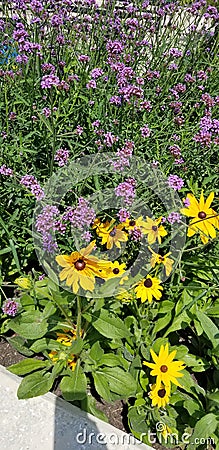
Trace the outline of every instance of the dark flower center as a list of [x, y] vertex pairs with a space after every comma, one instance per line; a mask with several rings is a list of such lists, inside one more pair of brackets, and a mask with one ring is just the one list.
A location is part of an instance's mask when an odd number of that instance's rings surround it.
[[202, 211], [198, 213], [198, 217], [201, 219], [207, 218], [206, 217], [206, 213], [203, 211]]
[[114, 274], [118, 274], [120, 272], [119, 269], [120, 268], [114, 268], [113, 271]]
[[168, 367], [166, 365], [162, 365], [160, 368], [161, 372], [166, 373], [168, 371]]
[[83, 270], [85, 268], [86, 264], [82, 259], [78, 259], [74, 264], [75, 268], [80, 271], [81, 270]]
[[145, 280], [144, 285], [144, 286], [148, 288], [152, 287], [152, 280], [148, 278], [148, 279]]
[[160, 261], [164, 261], [164, 257], [163, 256], [159, 256]]
[[116, 228], [115, 228], [110, 232], [110, 236], [113, 237], [116, 235]]
[[156, 226], [152, 226], [152, 230], [155, 231], [157, 231], [158, 227]]
[[135, 226], [136, 222], [133, 220], [132, 219], [129, 223], [130, 226]]
[[163, 389], [158, 390], [158, 395], [160, 398], [164, 398], [166, 393], [166, 391], [163, 387]]

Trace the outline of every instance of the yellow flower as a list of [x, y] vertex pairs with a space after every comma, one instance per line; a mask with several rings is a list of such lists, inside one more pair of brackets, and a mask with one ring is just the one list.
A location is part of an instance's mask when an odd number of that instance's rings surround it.
[[[59, 333], [59, 332], [56, 333], [58, 338], [57, 337], [57, 342], [59, 342], [64, 345], [67, 346], [71, 346], [74, 339], [75, 341], [77, 337], [76, 333], [76, 329], [77, 328], [68, 330], [70, 329], [63, 330], [63, 333]], [[83, 332], [81, 330], [80, 332], [80, 336], [82, 336]]]
[[160, 280], [157, 278], [153, 277], [153, 278], [149, 275], [147, 275], [147, 277], [140, 281], [137, 285], [135, 289], [135, 291], [137, 298], [140, 298], [142, 303], [144, 303], [147, 299], [150, 304], [151, 304], [153, 296], [156, 300], [160, 300], [160, 299], [162, 295], [161, 290], [162, 292], [163, 288], [160, 284]]
[[194, 218], [190, 221], [187, 234], [190, 238], [199, 231], [201, 239], [204, 244], [208, 243], [209, 237], [213, 239], [216, 237], [216, 232], [215, 228], [219, 228], [219, 219], [218, 215], [210, 206], [214, 198], [214, 192], [211, 192], [205, 202], [204, 198], [203, 191], [202, 191], [199, 202], [196, 199], [193, 194], [188, 194], [187, 198], [190, 203], [188, 207], [181, 209], [181, 213], [189, 217]]
[[128, 219], [128, 217], [124, 223], [123, 221], [124, 228], [126, 228], [128, 230], [134, 230], [136, 227], [140, 229], [142, 224], [142, 216], [136, 219]]
[[[54, 362], [56, 362], [62, 360], [66, 360], [67, 365], [72, 369], [72, 372], [74, 370], [77, 362], [77, 356], [73, 354], [69, 356], [66, 352], [66, 351], [61, 350], [61, 351], [52, 350], [49, 354], [50, 359]], [[74, 329], [68, 330], [63, 330], [63, 333], [56, 332], [57, 336], [57, 337], [56, 341], [60, 343], [64, 346], [66, 347], [70, 347], [72, 345], [72, 341], [77, 339], [76, 332], [76, 328]], [[81, 329], [80, 335], [82, 336], [83, 333]]]
[[114, 225], [115, 221], [113, 218], [110, 223], [106, 221], [106, 223], [101, 225], [101, 224], [96, 227], [96, 232], [99, 237], [102, 238], [101, 244], [103, 245], [106, 244], [107, 249], [112, 249], [114, 245], [119, 248], [121, 248], [121, 242], [125, 242], [129, 239], [127, 233], [123, 231], [124, 225], [125, 224]]
[[156, 253], [149, 247], [148, 247], [152, 254], [152, 257], [150, 263], [153, 269], [154, 266], [155, 268], [155, 264], [163, 264], [165, 268], [166, 275], [169, 276], [172, 270], [172, 266], [174, 262], [175, 261], [167, 257], [172, 253], [170, 252], [166, 254], [167, 255], [162, 256]]
[[150, 352], [154, 363], [150, 363], [145, 361], [142, 363], [152, 369], [151, 374], [152, 376], [156, 376], [157, 378], [156, 384], [160, 385], [162, 382], [165, 386], [170, 386], [171, 382], [181, 387], [177, 379], [178, 377], [182, 377], [184, 375], [179, 372], [185, 368], [184, 361], [173, 361], [176, 354], [176, 350], [172, 351], [169, 355], [168, 342], [165, 347], [162, 344], [158, 356], [151, 348]]
[[165, 229], [162, 225], [158, 226], [160, 224], [162, 217], [158, 218], [159, 219], [154, 220], [149, 217], [146, 217], [146, 221], [142, 221], [141, 224], [141, 230], [143, 234], [147, 234], [148, 241], [149, 245], [153, 244], [157, 239], [159, 244], [161, 244], [161, 237], [163, 237], [167, 235], [167, 231]]
[[164, 386], [161, 382], [160, 384], [156, 384], [152, 385], [151, 391], [149, 394], [150, 397], [152, 401], [152, 406], [158, 406], [158, 408], [163, 407], [165, 407], [168, 402], [169, 404], [170, 392], [170, 386]]
[[72, 252], [71, 255], [58, 255], [56, 258], [57, 263], [64, 268], [59, 275], [60, 280], [62, 281], [66, 280], [66, 285], [70, 287], [71, 286], [74, 293], [77, 294], [80, 285], [84, 290], [92, 291], [94, 290], [95, 276], [103, 277], [104, 271], [110, 266], [111, 262], [103, 260], [99, 260], [98, 258], [93, 256], [89, 256], [93, 249], [95, 245], [95, 240], [86, 247], [79, 252]]
[[[49, 354], [50, 359], [55, 363], [58, 361], [63, 360], [65, 360], [67, 356], [67, 354], [63, 352], [51, 351]], [[70, 367], [72, 371], [74, 371], [77, 363], [77, 359], [76, 355], [73, 355], [73, 354], [68, 357], [66, 361], [67, 365], [68, 366]]]
[[161, 433], [164, 438], [165, 441], [167, 439], [168, 435], [171, 435], [172, 434], [172, 430], [168, 425], [164, 424], [163, 425], [163, 429]]
[[110, 279], [110, 278], [114, 278], [122, 276], [125, 272], [126, 271], [126, 267], [125, 263], [119, 264], [119, 262], [117, 261], [113, 262], [112, 262], [108, 269], [106, 269], [104, 273], [103, 278]]
[[15, 283], [20, 287], [24, 289], [30, 289], [31, 285], [31, 281], [26, 277], [20, 277], [15, 279]]

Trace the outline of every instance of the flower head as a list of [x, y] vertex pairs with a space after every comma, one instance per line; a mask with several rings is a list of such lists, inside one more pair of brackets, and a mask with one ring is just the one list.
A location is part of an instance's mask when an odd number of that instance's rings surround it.
[[154, 268], [156, 264], [163, 264], [165, 268], [166, 275], [169, 276], [172, 270], [172, 268], [174, 261], [168, 256], [172, 253], [170, 252], [163, 256], [154, 252], [149, 246], [149, 248], [150, 252], [151, 250], [152, 256], [150, 263], [153, 269], [153, 266]]
[[124, 230], [123, 232], [124, 224], [124, 223], [118, 225], [114, 225], [115, 221], [116, 220], [112, 219], [111, 222], [107, 222], [104, 224], [100, 224], [96, 226], [96, 232], [98, 236], [102, 239], [101, 242], [102, 245], [106, 244], [107, 249], [112, 249], [114, 245], [119, 248], [121, 248], [121, 242], [125, 242], [128, 240], [128, 236], [126, 232]]
[[199, 202], [196, 199], [192, 193], [188, 194], [187, 197], [189, 204], [187, 208], [182, 208], [180, 212], [185, 215], [192, 218], [189, 224], [188, 232], [187, 233], [188, 237], [191, 237], [198, 232], [199, 232], [202, 241], [205, 245], [208, 242], [209, 238], [216, 238], [216, 232], [215, 228], [219, 229], [219, 216], [210, 206], [214, 198], [214, 192], [211, 192], [205, 202], [203, 192], [202, 191]]
[[156, 384], [160, 386], [162, 382], [166, 388], [166, 386], [170, 387], [171, 382], [176, 385], [181, 387], [177, 379], [178, 378], [183, 376], [183, 374], [179, 372], [185, 368], [184, 361], [173, 361], [177, 352], [174, 350], [169, 355], [168, 342], [165, 346], [161, 344], [160, 350], [158, 356], [152, 349], [150, 350], [152, 358], [155, 363], [150, 363], [145, 361], [142, 363], [152, 369], [151, 374], [152, 376], [156, 376], [157, 378]]
[[161, 243], [161, 237], [167, 236], [167, 232], [163, 226], [163, 225], [158, 226], [161, 223], [162, 217], [158, 218], [159, 219], [154, 220], [149, 217], [146, 217], [146, 221], [142, 221], [141, 224], [141, 229], [143, 234], [147, 234], [148, 241], [149, 245], [153, 244], [157, 239], [159, 244]]
[[147, 275], [147, 277], [143, 279], [139, 282], [135, 288], [135, 292], [137, 297], [140, 298], [142, 303], [144, 303], [147, 299], [149, 303], [151, 304], [153, 296], [156, 300], [160, 300], [162, 293], [163, 288], [160, 284], [160, 280], [158, 278]]
[[2, 309], [3, 313], [13, 317], [17, 314], [18, 309], [19, 305], [19, 303], [12, 299], [7, 299], [4, 303], [2, 307]]
[[170, 386], [164, 386], [161, 382], [160, 384], [156, 384], [152, 385], [151, 390], [149, 394], [150, 399], [151, 397], [152, 402], [152, 406], [158, 406], [158, 408], [163, 407], [165, 407], [168, 402], [169, 404], [170, 392]]
[[76, 251], [71, 253], [71, 255], [58, 255], [56, 258], [57, 263], [63, 268], [59, 275], [60, 281], [66, 280], [66, 285], [70, 287], [71, 286], [74, 293], [76, 294], [81, 286], [84, 290], [93, 291], [95, 282], [95, 276], [103, 277], [106, 269], [108, 269], [111, 262], [100, 260], [96, 257], [90, 255], [95, 245], [95, 241], [93, 241], [85, 248], [84, 248], [79, 252]]

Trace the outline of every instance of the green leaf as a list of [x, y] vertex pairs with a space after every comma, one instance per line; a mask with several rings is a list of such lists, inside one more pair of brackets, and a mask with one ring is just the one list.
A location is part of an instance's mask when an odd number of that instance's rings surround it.
[[58, 342], [55, 340], [47, 338], [44, 338], [37, 340], [32, 344], [30, 348], [34, 353], [38, 353], [42, 352], [46, 350], [58, 350], [62, 348], [62, 344]]
[[54, 378], [48, 373], [44, 374], [46, 372], [42, 371], [38, 372], [28, 375], [22, 380], [17, 392], [17, 395], [19, 399], [26, 399], [42, 395], [48, 392], [52, 387], [54, 380]]
[[20, 353], [28, 357], [33, 355], [33, 351], [32, 351], [27, 347], [26, 340], [20, 336], [14, 336], [10, 338], [7, 338], [7, 340], [10, 344], [14, 348]]
[[209, 394], [207, 394], [207, 398], [217, 403], [219, 403], [219, 391]]
[[51, 366], [50, 362], [48, 361], [44, 361], [33, 359], [25, 359], [15, 364], [8, 367], [7, 368], [10, 372], [15, 374], [18, 375], [24, 375], [26, 374], [42, 368]]
[[169, 312], [164, 315], [164, 316], [157, 319], [155, 325], [153, 329], [153, 333], [155, 336], [157, 332], [163, 329], [168, 325], [170, 321], [172, 316], [171, 312]]
[[101, 369], [101, 372], [99, 368], [96, 373], [102, 373], [105, 377], [105, 378], [109, 385], [109, 389], [113, 392], [119, 395], [124, 398], [128, 398], [129, 396], [134, 395], [137, 389], [137, 385], [136, 381], [129, 372], [125, 372], [125, 371], [118, 367], [105, 367]]
[[202, 438], [206, 439], [212, 435], [215, 431], [218, 425], [218, 420], [217, 416], [212, 413], [209, 413], [203, 417], [197, 422], [195, 426], [194, 431], [190, 439], [191, 439], [192, 442], [195, 442], [195, 439], [198, 439]]
[[56, 310], [56, 309], [55, 305], [51, 302], [48, 302], [45, 307], [42, 314], [44, 315], [42, 316], [46, 319], [55, 314]]
[[119, 356], [112, 353], [108, 353], [110, 354], [104, 354], [100, 360], [99, 361], [99, 365], [104, 365], [112, 367], [115, 366], [124, 366], [124, 362], [123, 358]]
[[82, 409], [83, 410], [88, 412], [89, 413], [90, 413], [101, 420], [108, 422], [108, 419], [105, 413], [99, 409], [98, 409], [96, 405], [96, 401], [94, 397], [90, 394], [88, 394], [85, 399], [82, 400], [80, 405]]
[[92, 346], [90, 350], [89, 356], [93, 361], [98, 362], [104, 354], [104, 352], [100, 345], [99, 341], [96, 341]]
[[9, 239], [9, 242], [11, 249], [14, 259], [16, 266], [19, 272], [21, 269], [17, 253], [14, 243], [12, 239]]
[[84, 343], [83, 339], [80, 337], [79, 336], [76, 340], [72, 341], [71, 347], [68, 348], [69, 352], [70, 352], [76, 355], [80, 353], [83, 347]]
[[203, 330], [211, 342], [213, 347], [217, 347], [219, 344], [219, 330], [217, 326], [214, 323], [207, 315], [200, 311], [197, 311], [197, 317], [200, 322], [202, 326]]
[[48, 329], [48, 324], [42, 313], [36, 310], [37, 311], [27, 311], [16, 317], [10, 320], [9, 325], [10, 329], [17, 333], [24, 338], [33, 340], [44, 336]]
[[95, 388], [100, 397], [109, 402], [113, 401], [112, 400], [111, 395], [109, 388], [109, 385], [105, 377], [105, 375], [98, 371], [99, 372], [93, 372], [92, 374], [94, 381]]
[[60, 388], [62, 392], [63, 396], [65, 400], [70, 401], [81, 400], [86, 397], [86, 393], [87, 383], [86, 375], [83, 373], [81, 368], [79, 364], [77, 362], [77, 364], [74, 371], [72, 372], [71, 376], [67, 376], [63, 377], [60, 384]]
[[180, 315], [175, 317], [171, 325], [168, 329], [164, 335], [165, 338], [166, 336], [174, 331], [178, 330], [184, 327], [186, 327], [190, 324], [191, 320], [186, 311], [183, 311]]
[[130, 333], [120, 318], [114, 316], [107, 311], [103, 309], [100, 311], [92, 313], [94, 314], [88, 313], [83, 314], [83, 317], [87, 320], [92, 323], [93, 327], [102, 335], [111, 339], [130, 337]]
[[34, 298], [29, 295], [29, 294], [26, 293], [22, 295], [20, 299], [21, 304], [25, 310], [35, 310], [35, 303]]

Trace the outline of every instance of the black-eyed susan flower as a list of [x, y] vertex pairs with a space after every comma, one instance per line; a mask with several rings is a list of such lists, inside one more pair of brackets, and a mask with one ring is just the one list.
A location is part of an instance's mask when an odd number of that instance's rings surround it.
[[161, 242], [161, 237], [167, 236], [167, 232], [163, 226], [164, 225], [160, 225], [162, 218], [163, 217], [157, 218], [159, 219], [154, 220], [149, 217], [146, 217], [146, 221], [142, 221], [141, 224], [141, 229], [142, 233], [147, 235], [147, 237], [149, 245], [150, 245], [156, 242], [156, 239], [160, 245]]
[[150, 399], [151, 397], [152, 402], [152, 406], [158, 406], [158, 408], [164, 407], [169, 403], [170, 395], [170, 386], [164, 386], [161, 382], [160, 384], [156, 384], [152, 385], [151, 390], [149, 394]]
[[[58, 361], [65, 361], [67, 366], [71, 368], [72, 372], [75, 369], [77, 361], [77, 356], [73, 354], [69, 355], [65, 349], [65, 347], [69, 347], [73, 344], [72, 343], [76, 338], [76, 329], [71, 329], [73, 330], [63, 330], [63, 333], [61, 333], [57, 332], [57, 337], [56, 341], [63, 345], [63, 351], [61, 348], [60, 351], [54, 350], [51, 351], [48, 356], [49, 356], [51, 360], [55, 363]], [[81, 330], [81, 337], [83, 332]]]
[[142, 363], [152, 369], [151, 375], [157, 377], [156, 384], [159, 385], [162, 383], [166, 386], [170, 386], [171, 382], [181, 387], [177, 379], [178, 378], [184, 376], [181, 372], [185, 367], [184, 361], [173, 361], [176, 354], [176, 350], [172, 351], [169, 355], [168, 342], [165, 346], [161, 344], [160, 350], [158, 356], [152, 349], [150, 350], [152, 358], [155, 363], [150, 363], [145, 361]]
[[115, 221], [113, 218], [109, 224], [107, 221], [107, 226], [105, 226], [101, 228], [100, 226], [96, 228], [96, 232], [98, 236], [102, 239], [101, 242], [102, 245], [106, 244], [107, 249], [112, 249], [114, 245], [119, 248], [121, 248], [121, 242], [125, 242], [128, 240], [128, 236], [126, 232], [124, 230], [123, 232], [124, 225], [123, 223], [118, 225], [114, 225]]
[[143, 221], [142, 216], [136, 219], [133, 219], [127, 218], [123, 223], [124, 228], [128, 230], [128, 231], [132, 231], [136, 228], [140, 229], [141, 227], [142, 221], [142, 219]]
[[172, 268], [174, 261], [168, 256], [172, 253], [170, 252], [163, 256], [154, 252], [149, 246], [149, 248], [150, 252], [151, 250], [152, 256], [150, 263], [153, 269], [153, 266], [154, 268], [156, 264], [163, 264], [165, 268], [166, 275], [169, 276], [172, 270]]
[[79, 252], [72, 252], [71, 255], [58, 255], [56, 258], [57, 263], [63, 268], [59, 275], [60, 281], [66, 280], [66, 285], [70, 287], [71, 286], [74, 293], [76, 294], [81, 286], [85, 290], [92, 291], [94, 290], [95, 280], [95, 276], [103, 277], [104, 271], [111, 265], [111, 261], [100, 260], [96, 257], [90, 255], [95, 245], [95, 240], [86, 247]]
[[163, 288], [160, 284], [160, 280], [158, 278], [147, 275], [147, 277], [140, 281], [135, 288], [135, 291], [137, 298], [140, 298], [142, 303], [144, 303], [147, 299], [150, 304], [152, 302], [153, 296], [156, 300], [160, 300], [162, 293]]
[[125, 263], [118, 264], [120, 263], [117, 261], [114, 262], [113, 261], [105, 271], [104, 270], [103, 278], [109, 279], [112, 278], [120, 277], [124, 274], [126, 270], [126, 266]]
[[205, 202], [204, 196], [202, 191], [199, 202], [198, 201], [193, 194], [189, 193], [187, 196], [187, 208], [182, 208], [180, 212], [185, 215], [192, 218], [189, 224], [188, 232], [187, 233], [188, 237], [191, 237], [198, 232], [199, 232], [201, 240], [204, 244], [208, 243], [209, 237], [213, 239], [216, 237], [216, 232], [215, 228], [219, 229], [219, 216], [210, 206], [214, 198], [214, 192], [211, 192]]
[[66, 361], [66, 365], [71, 368], [72, 371], [74, 371], [77, 363], [77, 356], [72, 354], [73, 355], [68, 355], [64, 352], [60, 351], [60, 352], [54, 350], [49, 353], [49, 358], [55, 363], [58, 361]]

